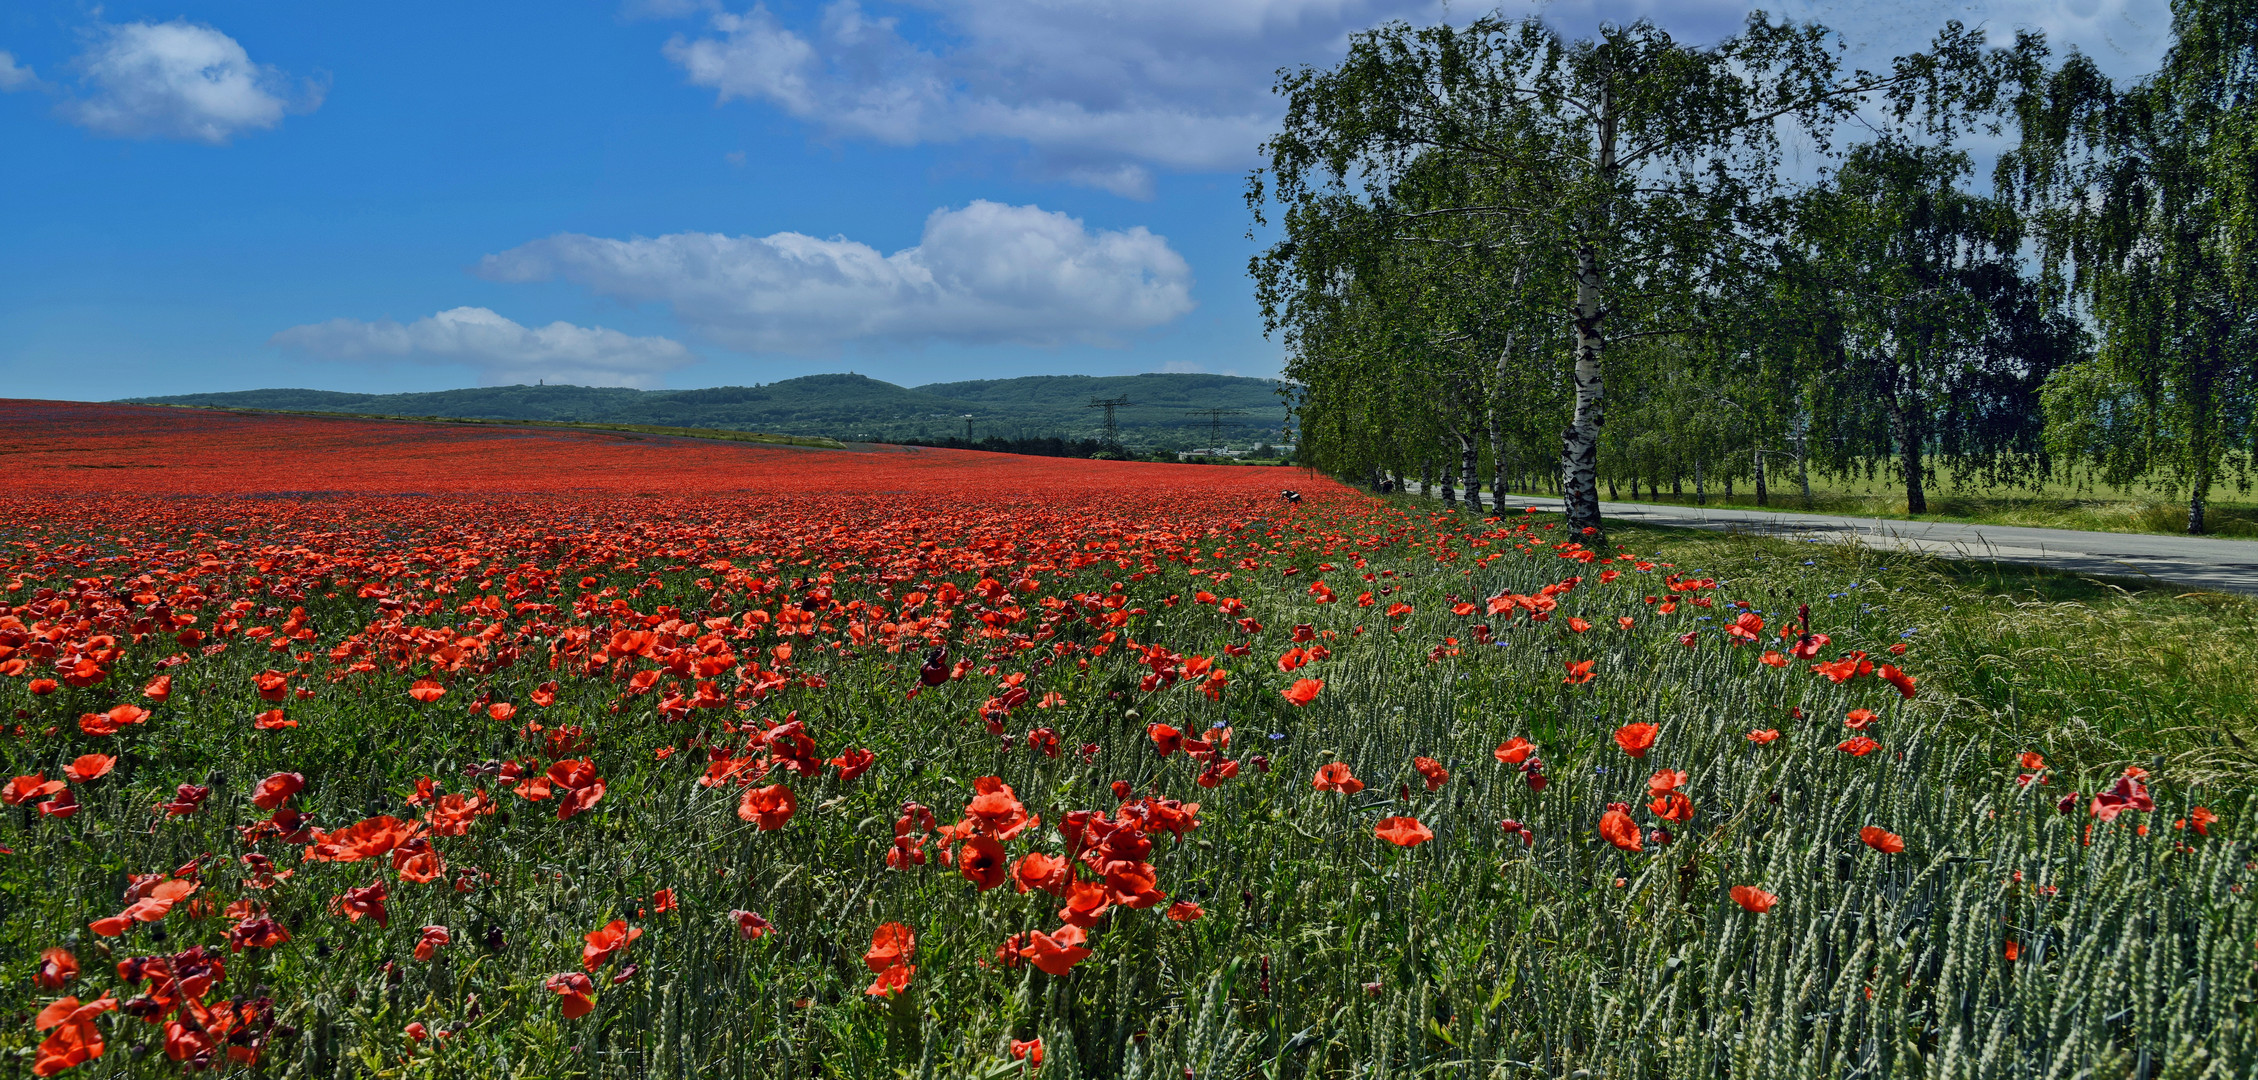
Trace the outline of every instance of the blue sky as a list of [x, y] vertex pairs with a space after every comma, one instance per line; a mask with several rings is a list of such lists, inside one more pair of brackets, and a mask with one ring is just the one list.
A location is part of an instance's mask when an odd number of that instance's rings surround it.
[[[278, 4], [203, 0], [105, 4], [15, 0], [0, 9], [0, 363], [9, 396], [84, 399], [282, 386], [377, 392], [535, 381], [676, 387], [737, 384], [849, 369], [902, 384], [1033, 374], [1192, 370], [1270, 376], [1278, 366], [1249, 297], [1242, 179], [1278, 110], [1267, 90], [1276, 67], [1334, 60], [1347, 33], [1387, 18], [1463, 18], [1477, 9], [1418, 0], [838, 0]], [[1840, 28], [1855, 61], [1915, 48], [1946, 18], [2040, 28], [2127, 76], [2152, 67], [2169, 25], [2162, 0], [2015, 0], [1990, 4], [1800, 0], [1771, 9]], [[1611, 0], [1543, 8], [1565, 30], [1645, 14], [1685, 37], [1712, 39], [1739, 23], [1740, 4]]]

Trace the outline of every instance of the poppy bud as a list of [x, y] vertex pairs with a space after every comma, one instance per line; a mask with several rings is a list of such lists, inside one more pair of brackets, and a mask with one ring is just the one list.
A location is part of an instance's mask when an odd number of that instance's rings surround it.
[[1655, 829], [1650, 832], [1649, 841], [1658, 845], [1669, 845], [1673, 839], [1672, 835], [1667, 831], [1662, 829]]
[[1260, 772], [1268, 772], [1270, 765], [1270, 761], [1266, 755], [1256, 755], [1250, 759], [1250, 763]]

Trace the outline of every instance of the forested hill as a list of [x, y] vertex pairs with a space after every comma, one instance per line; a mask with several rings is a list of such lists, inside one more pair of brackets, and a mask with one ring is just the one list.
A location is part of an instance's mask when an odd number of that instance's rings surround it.
[[[1088, 438], [1100, 432], [1103, 410], [1089, 407], [1093, 398], [1124, 399], [1131, 403], [1116, 410], [1123, 441], [1131, 446], [1204, 447], [1219, 423], [1224, 442], [1245, 446], [1279, 439], [1287, 413], [1274, 381], [1213, 374], [1152, 374], [1113, 377], [1046, 376], [933, 384], [909, 388], [853, 374], [810, 376], [761, 385], [660, 391], [557, 385], [488, 387], [434, 392], [374, 395], [300, 389], [273, 389], [126, 399], [129, 403], [482, 419], [622, 423], [743, 430], [876, 441], [964, 436], [968, 414], [975, 436]], [[1194, 410], [1238, 410], [1221, 418], [1192, 415]]]

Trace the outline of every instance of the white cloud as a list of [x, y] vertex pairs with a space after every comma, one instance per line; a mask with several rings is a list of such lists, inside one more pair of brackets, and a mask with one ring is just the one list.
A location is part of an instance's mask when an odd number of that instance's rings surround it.
[[[695, 85], [715, 90], [719, 101], [755, 100], [810, 122], [829, 136], [903, 145], [994, 139], [1025, 145], [1037, 173], [1134, 197], [1150, 196], [1153, 170], [1234, 171], [1254, 165], [1258, 144], [1276, 126], [1281, 105], [1270, 92], [1278, 68], [1335, 61], [1351, 33], [1387, 20], [1460, 21], [1494, 10], [1487, 4], [1451, 6], [1439, 0], [832, 0], [812, 22], [788, 22], [760, 3], [736, 13], [711, 0], [651, 0], [640, 9], [651, 14], [705, 14], [703, 30], [669, 40], [663, 51]], [[2001, 44], [2020, 26], [2045, 29], [2058, 47], [2074, 42], [2115, 70], [2152, 66], [2169, 19], [2166, 0], [1913, 0], [1888, 6], [1865, 0], [1782, 0], [1773, 13], [1821, 21], [1844, 32], [1854, 62], [1879, 66], [1896, 54], [1923, 48], [1948, 17], [1990, 26]], [[1748, 7], [1742, 0], [1506, 0], [1505, 14], [1540, 13], [1568, 34], [1588, 35], [1599, 22], [1650, 18], [1681, 38], [1707, 43], [1739, 29]]]
[[321, 87], [311, 83], [293, 86], [289, 77], [276, 68], [252, 62], [242, 45], [212, 27], [177, 20], [166, 23], [140, 22], [96, 27], [90, 47], [77, 59], [84, 92], [61, 105], [63, 116], [98, 133], [117, 136], [174, 138], [220, 144], [243, 132], [272, 128], [290, 111], [307, 112], [321, 104]]
[[759, 3], [744, 13], [713, 10], [703, 34], [675, 37], [664, 50], [694, 84], [716, 90], [719, 99], [765, 101], [834, 135], [897, 144], [997, 139], [1021, 142], [1034, 152], [1034, 167], [1048, 175], [1141, 198], [1151, 193], [1151, 166], [1183, 171], [1235, 170], [1250, 164], [1279, 111], [1269, 91], [1275, 68], [1336, 56], [1348, 32], [1391, 17], [1430, 18], [1443, 12], [1439, 0], [967, 0], [919, 0], [887, 6], [920, 26], [929, 23], [949, 43], [931, 47], [914, 42], [900, 15], [873, 16], [856, 0], [832, 0], [812, 27], [791, 28]]
[[18, 64], [10, 52], [0, 50], [0, 92], [10, 92], [39, 85], [39, 81], [30, 66]]
[[274, 335], [269, 344], [333, 360], [396, 358], [426, 363], [464, 364], [479, 368], [484, 384], [512, 384], [541, 379], [586, 385], [655, 386], [661, 373], [693, 363], [696, 358], [680, 343], [664, 337], [638, 337], [599, 327], [583, 327], [560, 321], [538, 328], [526, 327], [483, 307], [458, 307], [404, 325], [391, 320], [368, 322], [340, 318], [291, 328]]
[[1192, 310], [1190, 267], [1162, 238], [1143, 228], [1089, 231], [1079, 219], [1033, 207], [976, 201], [962, 209], [938, 209], [928, 217], [919, 244], [890, 254], [840, 236], [825, 240], [789, 231], [761, 238], [692, 232], [623, 240], [564, 233], [487, 257], [477, 268], [482, 277], [510, 283], [561, 278], [622, 301], [665, 303], [685, 322], [725, 346], [751, 352], [829, 353], [848, 341], [1003, 343], [1049, 346], [1071, 343], [1112, 344], [1129, 332], [1164, 324]]

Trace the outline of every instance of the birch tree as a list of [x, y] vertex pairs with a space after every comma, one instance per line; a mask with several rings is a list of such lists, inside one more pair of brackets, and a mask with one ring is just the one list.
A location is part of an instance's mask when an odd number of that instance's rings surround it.
[[2049, 442], [2061, 453], [2084, 460], [2118, 486], [2155, 476], [2185, 494], [2187, 532], [2204, 533], [2206, 505], [2220, 476], [2238, 463], [2246, 467], [2258, 436], [2251, 414], [2258, 391], [2258, 51], [2258, 0], [2173, 0], [2173, 41], [2159, 71], [2119, 91], [2087, 58], [2074, 53], [2056, 70], [2029, 62], [2017, 111], [2023, 142], [2000, 162], [1999, 182], [2018, 191], [2035, 213], [2046, 267], [2101, 332], [2099, 357], [2090, 365], [2067, 371], [2048, 389]]
[[[1250, 177], [1248, 200], [1262, 225], [1265, 206], [1281, 205], [1287, 215], [1356, 200], [1389, 232], [1393, 218], [1461, 217], [1518, 241], [1541, 237], [1556, 256], [1534, 264], [1561, 279], [1546, 283], [1570, 331], [1574, 410], [1560, 437], [1563, 502], [1572, 528], [1599, 530], [1597, 463], [1604, 417], [1604, 363], [1608, 342], [1680, 333], [1699, 321], [1702, 292], [1746, 265], [1741, 251], [1772, 226], [1783, 127], [1797, 126], [1823, 147], [1832, 122], [1878, 98], [1898, 114], [1988, 91], [1988, 71], [1979, 36], [1949, 25], [1932, 53], [1899, 58], [1887, 73], [1843, 72], [1822, 26], [1770, 22], [1759, 14], [1737, 35], [1709, 49], [1687, 46], [1648, 22], [1603, 26], [1594, 39], [1567, 41], [1537, 19], [1484, 18], [1464, 28], [1391, 24], [1357, 35], [1337, 68], [1284, 73], [1276, 89], [1287, 101], [1282, 131], [1265, 144], [1267, 166]], [[1404, 205], [1400, 189], [1417, 164], [1440, 156], [1469, 171], [1463, 200], [1443, 205]], [[1301, 254], [1291, 238], [1269, 252], [1273, 268]]]

